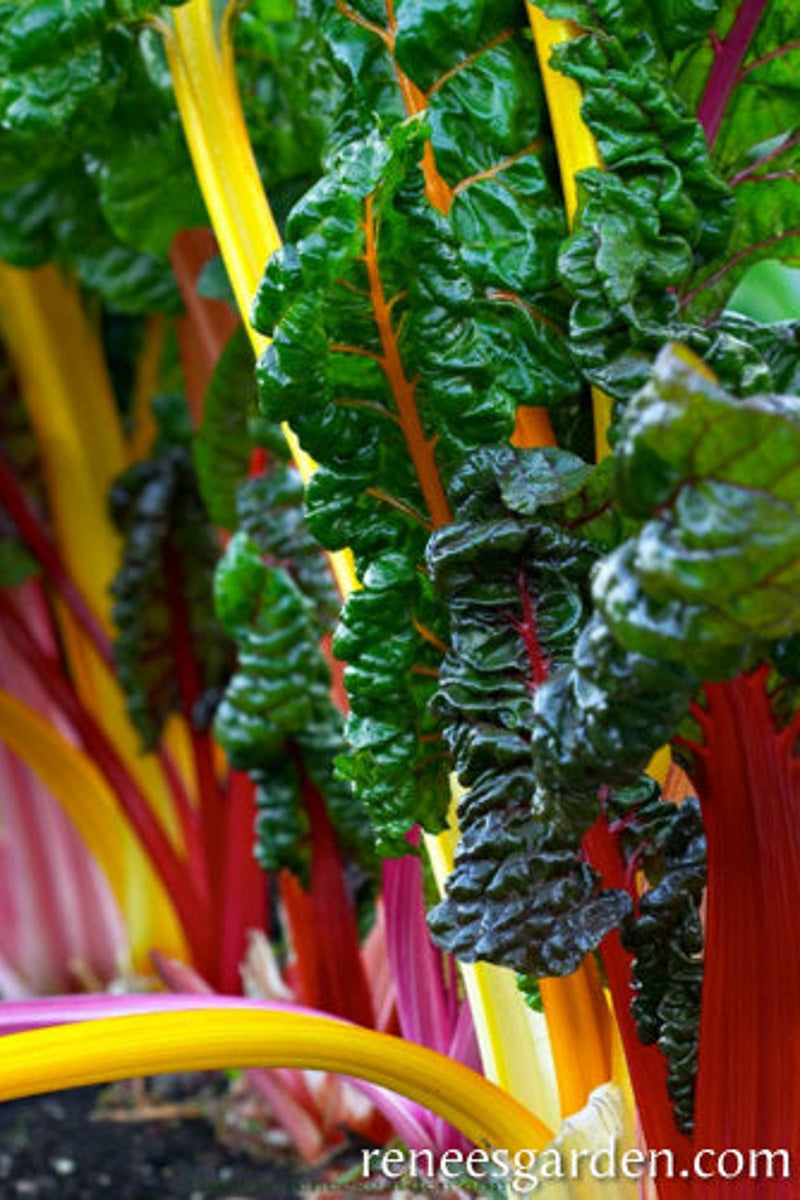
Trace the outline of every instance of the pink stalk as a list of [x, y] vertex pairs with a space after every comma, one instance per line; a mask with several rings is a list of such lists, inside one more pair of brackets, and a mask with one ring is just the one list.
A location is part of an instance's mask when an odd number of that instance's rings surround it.
[[403, 1037], [444, 1053], [448, 1052], [458, 1016], [459, 1004], [457, 995], [445, 986], [441, 953], [433, 946], [426, 926], [419, 860], [410, 856], [384, 862], [382, 879], [386, 921], [388, 954], [397, 993], [397, 1007], [400, 1026]]
[[[104, 980], [112, 978], [123, 952], [124, 934], [120, 916], [104, 878], [55, 800], [25, 764], [0, 745], [0, 767], [5, 783], [1, 797], [3, 870], [0, 879], [0, 949], [8, 970], [26, 990], [39, 991], [76, 986], [73, 964], [83, 965], [89, 976]], [[56, 724], [58, 716], [4, 628], [0, 628], [0, 687], [12, 693]], [[6, 600], [27, 623], [38, 645], [53, 646], [45, 607], [37, 584], [27, 584]]]
[[[398, 1019], [403, 1037], [436, 1050], [456, 1060], [479, 1069], [480, 1059], [474, 1027], [468, 1005], [459, 998], [452, 960], [436, 949], [427, 930], [420, 861], [410, 855], [402, 859], [386, 860], [383, 869], [383, 887], [388, 955], [396, 990]], [[444, 1120], [417, 1108], [415, 1118], [426, 1139], [425, 1144], [440, 1153], [451, 1148], [467, 1151], [471, 1145], [458, 1130]], [[419, 839], [416, 832], [408, 838], [413, 843]]]
[[713, 148], [732, 92], [739, 79], [741, 67], [749, 45], [769, 0], [743, 0], [726, 40], [714, 44], [714, 60], [697, 111], [697, 116], [705, 132], [709, 146]]
[[384, 1032], [399, 1032], [396, 1010], [396, 990], [389, 960], [386, 936], [385, 907], [380, 899], [376, 906], [375, 918], [371, 929], [361, 948], [361, 955], [370, 990], [375, 1018], [375, 1029]]
[[44, 652], [7, 595], [0, 590], [0, 613], [39, 683], [44, 688], [69, 722], [85, 748], [93, 757], [116, 796], [121, 808], [151, 859], [171, 897], [196, 961], [205, 968], [211, 964], [208, 907], [194, 890], [183, 863], [151, 809], [147, 800], [113, 744], [81, 701], [71, 683], [61, 672], [57, 662]]
[[[17, 527], [18, 532], [37, 561], [47, 581], [55, 590], [76, 623], [86, 636], [101, 661], [113, 676], [116, 670], [112, 646], [102, 625], [71, 576], [58, 550], [24, 493], [12, 471], [0, 454], [0, 502]], [[190, 863], [197, 886], [204, 886], [198, 874], [199, 852], [196, 811], [192, 808], [179, 772], [168, 751], [160, 746], [157, 755], [166, 783], [182, 825]]]

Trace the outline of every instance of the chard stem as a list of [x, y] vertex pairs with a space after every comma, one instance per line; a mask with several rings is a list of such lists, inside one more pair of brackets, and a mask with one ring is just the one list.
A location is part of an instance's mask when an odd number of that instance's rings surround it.
[[741, 67], [748, 48], [769, 0], [744, 0], [737, 12], [728, 36], [716, 45], [713, 62], [697, 111], [697, 116], [705, 132], [709, 147], [713, 148], [720, 129], [731, 94], [738, 80]]

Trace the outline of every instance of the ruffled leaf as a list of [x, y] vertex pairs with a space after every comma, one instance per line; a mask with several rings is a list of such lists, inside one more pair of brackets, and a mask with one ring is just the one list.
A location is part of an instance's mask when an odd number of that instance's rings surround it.
[[310, 863], [309, 816], [302, 794], [308, 781], [317, 788], [346, 847], [368, 862], [372, 851], [369, 822], [347, 786], [333, 777], [333, 761], [343, 750], [342, 719], [330, 698], [330, 672], [319, 646], [320, 632], [330, 626], [339, 606], [324, 558], [302, 521], [302, 484], [294, 469], [281, 469], [250, 480], [239, 490], [240, 531], [233, 537], [217, 570], [215, 589], [217, 613], [238, 649], [238, 665], [217, 712], [214, 732], [235, 766], [248, 772], [257, 785], [259, 860], [266, 869], [288, 868], [306, 880]]
[[218, 555], [217, 541], [198, 492], [188, 448], [175, 444], [125, 472], [114, 485], [111, 497], [112, 519], [125, 540], [122, 564], [112, 586], [114, 622], [118, 630], [114, 648], [120, 679], [127, 696], [129, 714], [146, 750], [156, 746], [169, 713], [179, 711], [198, 728], [206, 729], [232, 666], [232, 647], [219, 626], [213, 607], [213, 573]]

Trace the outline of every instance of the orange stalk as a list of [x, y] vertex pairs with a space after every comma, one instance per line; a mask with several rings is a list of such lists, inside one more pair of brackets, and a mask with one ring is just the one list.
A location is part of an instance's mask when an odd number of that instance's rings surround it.
[[434, 443], [425, 436], [415, 401], [416, 382], [407, 379], [391, 317], [391, 310], [385, 298], [379, 265], [372, 195], [365, 199], [365, 217], [364, 221], [365, 243], [364, 261], [368, 273], [371, 301], [382, 347], [381, 365], [394, 397], [400, 423], [434, 527], [448, 523], [452, 517], [435, 460]]

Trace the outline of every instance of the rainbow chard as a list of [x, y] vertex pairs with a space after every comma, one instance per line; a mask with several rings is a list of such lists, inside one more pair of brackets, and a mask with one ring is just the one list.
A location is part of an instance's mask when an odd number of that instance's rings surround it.
[[[427, 709], [448, 635], [446, 613], [434, 600], [421, 566], [429, 531], [451, 519], [446, 487], [455, 467], [478, 445], [512, 436], [518, 407], [569, 398], [578, 382], [557, 327], [564, 305], [555, 281], [555, 249], [564, 224], [541, 147], [543, 111], [530, 56], [511, 8], [439, 28], [433, 10], [404, 7], [379, 27], [355, 7], [329, 5], [323, 17], [335, 58], [357, 95], [349, 117], [363, 122], [336, 151], [332, 171], [295, 207], [287, 224], [287, 246], [272, 258], [255, 302], [255, 324], [274, 338], [258, 369], [263, 403], [269, 415], [290, 421], [303, 446], [321, 464], [308, 489], [310, 529], [329, 549], [352, 548], [363, 589], [349, 599], [334, 648], [347, 662], [352, 756], [339, 766], [370, 806], [383, 849], [405, 851], [404, 833], [416, 819], [436, 831], [444, 821], [449, 763], [438, 724]], [[483, 104], [495, 113], [476, 140], [472, 115]], [[387, 133], [370, 132], [373, 106], [383, 115]], [[425, 119], [403, 120], [426, 105]], [[489, 234], [503, 227], [501, 245]], [[319, 402], [306, 404], [310, 389]]]

